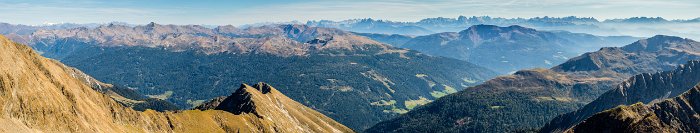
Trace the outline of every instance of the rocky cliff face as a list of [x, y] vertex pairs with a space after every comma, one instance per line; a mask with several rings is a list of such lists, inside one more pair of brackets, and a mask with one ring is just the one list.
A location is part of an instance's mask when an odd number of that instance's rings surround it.
[[[595, 113], [621, 105], [629, 105], [639, 102], [648, 103], [656, 99], [660, 99], [676, 96], [693, 86], [700, 80], [695, 70], [698, 69], [697, 61], [686, 62], [687, 64], [676, 68], [675, 70], [661, 73], [651, 73], [656, 70], [659, 71], [671, 68], [670, 65], [678, 65], [687, 60], [700, 59], [700, 55], [695, 54], [700, 44], [694, 41], [675, 37], [661, 36], [657, 36], [652, 38], [646, 39], [621, 48], [604, 48], [599, 52], [589, 53], [552, 69], [564, 71], [578, 71], [576, 73], [586, 71], [598, 71], [617, 72], [624, 75], [639, 72], [645, 72], [645, 74], [637, 75], [618, 85], [613, 89], [603, 94], [595, 100], [577, 111], [561, 115], [555, 118], [540, 130], [543, 132], [559, 132], [576, 124], [587, 118]], [[580, 63], [583, 67], [578, 67]]]
[[660, 100], [659, 102], [646, 105], [639, 103], [628, 106], [624, 105], [598, 113], [585, 120], [581, 123], [565, 131], [573, 133], [604, 132], [653, 132], [657, 133], [666, 132], [700, 132], [700, 118], [696, 110], [700, 109], [700, 86], [696, 86], [691, 89], [676, 97], [670, 99]]
[[42, 57], [26, 46], [14, 43], [0, 35], [0, 80], [0, 121], [0, 132], [195, 132], [337, 132], [353, 132], [350, 129], [313, 110], [291, 100], [270, 87], [269, 93], [265, 94], [251, 87], [242, 87], [242, 89], [253, 97], [252, 101], [258, 102], [257, 111], [264, 119], [250, 113], [235, 114], [219, 110], [208, 110], [204, 111], [192, 110], [177, 112], [157, 112], [150, 110], [143, 112], [135, 111], [116, 102], [112, 98], [93, 89], [90, 85], [72, 75], [75, 72], [67, 71], [63, 64]]

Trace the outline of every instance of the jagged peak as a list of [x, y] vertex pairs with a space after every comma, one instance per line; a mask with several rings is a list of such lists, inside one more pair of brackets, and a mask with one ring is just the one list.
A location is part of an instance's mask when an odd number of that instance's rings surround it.
[[154, 27], [158, 25], [158, 24], [155, 23], [155, 22], [151, 22], [146, 25], [144, 26], [150, 27]]
[[255, 93], [251, 93], [252, 90], [256, 90], [250, 86], [246, 84], [242, 84], [239, 88], [239, 89], [226, 98], [217, 105], [215, 109], [218, 110], [223, 110], [237, 115], [239, 114], [246, 113], [250, 113], [254, 114], [259, 117], [260, 117], [256, 110], [256, 104], [253, 100], [253, 94]]
[[[268, 84], [260, 82], [252, 86], [244, 83], [240, 86], [238, 90], [237, 90], [229, 96], [222, 100], [223, 101], [212, 100], [212, 102], [219, 102], [214, 109], [227, 111], [236, 114], [246, 113], [250, 113], [254, 114], [259, 117], [263, 117], [258, 113], [256, 104], [265, 103], [265, 101], [258, 101], [253, 97], [258, 97], [261, 95], [267, 95], [267, 97], [277, 97], [277, 95], [270, 95], [273, 91], [276, 92], [276, 89]], [[208, 106], [214, 106], [213, 104]]]
[[270, 93], [274, 88], [272, 87], [268, 84], [263, 82], [260, 82], [256, 84], [252, 86], [252, 87], [261, 92], [264, 94]]
[[700, 75], [693, 69], [700, 69], [698, 64], [700, 61], [696, 60], [692, 60], [684, 65], [678, 65], [678, 68], [669, 71], [649, 73], [643, 73], [635, 75], [620, 83], [614, 86], [613, 90], [609, 90], [601, 95], [595, 100], [584, 106], [576, 111], [561, 115], [555, 118], [541, 129], [542, 132], [548, 132], [565, 129], [575, 125], [580, 122], [585, 122], [584, 119], [588, 118], [598, 112], [613, 108], [619, 105], [626, 105], [640, 102], [649, 104], [658, 102], [668, 98], [678, 96], [685, 92], [690, 88], [697, 85], [700, 81]]
[[[628, 89], [635, 87], [636, 86], [630, 86], [636, 82], [642, 82], [640, 81], [648, 82], [652, 82], [646, 80], [664, 80], [664, 79], [668, 80], [672, 79], [673, 75], [677, 75], [676, 76], [685, 74], [689, 74], [693, 75], [694, 74], [694, 70], [692, 69], [698, 69], [698, 65], [700, 62], [700, 60], [690, 60], [685, 64], [681, 64], [676, 67], [678, 68], [668, 71], [659, 72], [651, 73], [643, 73], [635, 75], [631, 77], [626, 81], [625, 81], [615, 88], [617, 90], [622, 92]], [[670, 89], [679, 89], [677, 88], [667, 88]], [[691, 80], [689, 79], [684, 79], [687, 80]], [[686, 77], [684, 78], [688, 78], [690, 77]]]

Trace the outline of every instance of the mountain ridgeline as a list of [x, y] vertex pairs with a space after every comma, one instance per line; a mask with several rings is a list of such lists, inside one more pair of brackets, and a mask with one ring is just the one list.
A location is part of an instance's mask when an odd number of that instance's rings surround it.
[[463, 60], [493, 69], [501, 73], [511, 73], [521, 69], [544, 68], [548, 68], [564, 62], [570, 58], [577, 56], [585, 52], [597, 50], [602, 47], [619, 46], [631, 43], [639, 39], [638, 38], [623, 36], [596, 36], [588, 34], [576, 33], [561, 31], [552, 32], [548, 31], [540, 31], [515, 25], [507, 27], [502, 27], [491, 25], [474, 25], [465, 30], [458, 32], [447, 32], [414, 37], [394, 35], [368, 34], [360, 34], [395, 46], [415, 50], [432, 55], [448, 57]]
[[680, 95], [671, 99], [667, 99], [646, 105], [639, 103], [627, 106], [621, 106], [598, 113], [588, 118], [583, 122], [565, 131], [567, 132], [576, 133], [601, 132], [700, 132], [699, 123], [700, 119], [696, 110], [700, 109], [699, 103], [700, 101], [700, 86], [696, 86]]
[[416, 22], [402, 22], [385, 20], [369, 19], [355, 19], [339, 21], [331, 21], [327, 20], [315, 21], [308, 21], [306, 25], [321, 27], [336, 28], [355, 32], [385, 34], [396, 34], [420, 36], [445, 32], [457, 32], [475, 25], [488, 25], [505, 26], [518, 25], [546, 31], [566, 31], [578, 33], [583, 33], [608, 36], [632, 36], [643, 37], [661, 34], [677, 36], [682, 36], [695, 39], [700, 39], [700, 35], [696, 31], [690, 30], [686, 30], [690, 27], [696, 27], [700, 23], [700, 18], [681, 20], [670, 20], [659, 17], [634, 17], [619, 19], [600, 20], [595, 18], [570, 16], [566, 17], [550, 17], [546, 16], [542, 17], [522, 18], [507, 18], [484, 16], [460, 16], [456, 18], [439, 17], [435, 18], [426, 18]]
[[275, 85], [279, 90], [293, 99], [318, 111], [356, 130], [361, 130], [369, 127], [375, 123], [390, 118], [443, 96], [480, 83], [496, 75], [493, 71], [467, 62], [449, 58], [429, 56], [412, 50], [397, 48], [348, 32], [336, 29], [311, 27], [303, 25], [271, 25], [241, 29], [231, 26], [222, 26], [211, 29], [194, 25], [163, 25], [151, 23], [147, 25], [135, 26], [127, 26], [115, 24], [104, 25], [93, 28], [82, 28], [51, 30], [39, 30], [30, 35], [16, 36], [45, 56], [53, 58], [83, 71], [99, 80], [127, 87], [153, 98], [162, 99], [173, 103], [183, 109], [195, 107], [213, 98], [222, 96], [237, 89], [237, 85], [243, 82], [256, 82], [263, 81]]
[[[292, 100], [267, 84], [261, 83], [254, 86], [242, 85], [232, 96], [243, 95], [250, 96], [245, 101], [223, 105], [213, 110], [187, 110], [175, 112], [157, 112], [152, 110], [136, 111], [117, 102], [114, 96], [100, 92], [99, 88], [94, 88], [91, 83], [102, 83], [98, 81], [85, 82], [85, 77], [75, 75], [75, 71], [56, 61], [42, 57], [27, 46], [12, 42], [0, 35], [0, 90], [0, 126], [0, 132], [353, 132], [352, 130], [314, 110]], [[233, 107], [246, 107], [245, 110]]]
[[541, 132], [561, 132], [591, 116], [596, 113], [622, 105], [631, 105], [639, 102], [644, 103], [654, 103], [670, 97], [674, 97], [679, 95], [696, 85], [700, 82], [700, 75], [697, 70], [700, 69], [700, 61], [692, 61], [679, 67], [675, 70], [657, 73], [648, 73], [637, 75], [620, 84], [616, 88], [605, 93], [592, 102], [574, 112], [568, 113], [557, 117], [541, 129]]
[[[620, 86], [626, 86], [638, 79], [659, 79], [643, 73], [655, 73], [659, 71], [670, 71], [691, 60], [700, 59], [700, 55], [696, 54], [699, 50], [694, 48], [700, 47], [700, 43], [687, 39], [676, 37], [660, 35], [644, 39], [620, 48], [606, 48], [577, 57], [550, 69], [543, 69], [521, 70], [511, 75], [498, 77], [476, 86], [443, 97], [391, 120], [380, 122], [365, 132], [513, 132], [537, 130], [559, 115], [581, 108], [585, 109], [593, 103], [608, 95], [617, 99], [612, 101], [623, 101], [616, 92], [625, 89], [616, 89]], [[678, 78], [665, 78], [657, 82], [677, 86], [685, 86], [686, 90], [698, 82], [691, 79], [674, 81]], [[572, 120], [583, 119], [588, 116], [578, 116], [576, 112], [570, 117], [556, 118], [550, 125], [564, 125], [556, 122], [560, 118], [566, 122]], [[686, 78], [696, 77], [689, 71], [694, 65], [687, 65], [680, 68], [689, 68], [677, 73], [685, 73]], [[675, 90], [658, 94], [677, 95], [685, 90]], [[645, 80], [641, 80], [639, 86], [649, 86], [654, 85]], [[606, 108], [591, 107], [593, 114]], [[649, 99], [657, 99], [664, 95], [653, 94]], [[629, 81], [624, 80], [632, 76], [637, 77]], [[617, 103], [611, 102], [611, 107], [617, 106]], [[675, 83], [677, 82], [688, 82], [688, 84]]]

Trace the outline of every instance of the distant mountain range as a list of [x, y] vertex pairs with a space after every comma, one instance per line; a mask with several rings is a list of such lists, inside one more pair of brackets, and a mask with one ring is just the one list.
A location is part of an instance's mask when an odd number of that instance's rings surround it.
[[150, 109], [143, 112], [135, 111], [120, 104], [116, 100], [121, 100], [109, 94], [101, 93], [89, 83], [95, 83], [100, 81], [87, 81], [82, 79], [90, 76], [76, 77], [74, 71], [53, 60], [42, 57], [27, 46], [12, 42], [3, 36], [0, 36], [0, 85], [0, 99], [2, 132], [332, 132], [337, 133], [354, 131], [314, 110], [290, 99], [268, 84], [262, 83], [251, 86], [243, 84], [233, 93], [214, 109], [200, 110], [186, 110], [175, 112], [157, 112]]
[[99, 80], [127, 87], [150, 97], [168, 101], [184, 109], [191, 108], [235, 90], [241, 82], [267, 82], [275, 85], [279, 90], [293, 99], [318, 111], [356, 130], [365, 129], [377, 122], [388, 119], [445, 95], [456, 92], [465, 87], [478, 84], [497, 75], [494, 71], [463, 61], [449, 58], [430, 56], [411, 50], [393, 47], [353, 33], [331, 28], [321, 28], [302, 25], [270, 25], [259, 27], [239, 28], [231, 26], [220, 26], [213, 29], [194, 25], [163, 25], [152, 23], [146, 25], [132, 26], [113, 24], [100, 26], [93, 28], [81, 28], [50, 30], [42, 29], [26, 35], [18, 34], [9, 34], [13, 39], [31, 46], [44, 55], [80, 69]]
[[521, 18], [506, 18], [483, 16], [474, 16], [470, 17], [462, 16], [455, 18], [445, 18], [441, 17], [435, 18], [428, 18], [415, 22], [401, 22], [385, 20], [367, 19], [353, 19], [341, 21], [330, 21], [326, 20], [316, 21], [308, 21], [306, 24], [310, 26], [314, 26], [336, 28], [355, 32], [389, 34], [420, 35], [425, 35], [446, 32], [458, 32], [471, 26], [480, 24], [489, 25], [506, 26], [517, 25], [534, 28], [539, 30], [554, 31], [567, 31], [577, 33], [584, 33], [607, 36], [634, 36], [638, 37], [651, 36], [660, 34], [684, 36], [696, 39], [700, 39], [700, 35], [698, 30], [688, 29], [688, 27], [700, 27], [700, 18], [687, 20], [669, 20], [658, 17], [634, 17], [622, 19], [600, 20], [593, 18], [569, 16], [571, 17], [547, 17]]
[[[459, 92], [445, 96], [430, 103], [412, 110], [405, 114], [393, 119], [379, 123], [373, 127], [366, 130], [366, 132], [501, 132], [536, 131], [556, 116], [568, 112], [581, 108], [586, 109], [592, 104], [584, 105], [597, 99], [605, 99], [606, 95], [619, 99], [625, 98], [618, 95], [611, 95], [607, 93], [620, 94], [612, 90], [619, 86], [627, 86], [636, 80], [623, 82], [625, 78], [642, 73], [651, 73], [671, 70], [688, 61], [700, 59], [699, 49], [700, 43], [687, 39], [676, 37], [659, 35], [651, 38], [641, 40], [620, 48], [613, 47], [606, 48], [577, 57], [550, 69], [538, 69], [518, 71], [512, 75], [498, 77], [476, 86], [467, 88]], [[694, 80], [672, 80], [673, 78], [651, 78], [646, 74], [642, 74], [639, 79], [664, 79], [663, 83], [667, 83], [684, 82], [692, 83]], [[571, 113], [570, 117], [563, 117], [578, 120], [587, 116], [578, 116], [581, 113]], [[605, 108], [590, 107], [596, 112], [604, 110]], [[652, 85], [648, 82], [639, 81], [641, 86]], [[676, 95], [683, 91], [671, 91], [670, 96]], [[606, 105], [617, 106], [616, 101]], [[647, 97], [654, 100], [660, 97]], [[561, 124], [565, 130], [567, 124]], [[659, 94], [651, 92], [655, 96], [659, 96]], [[556, 123], [557, 118], [553, 125], [561, 125]], [[679, 87], [686, 89], [690, 87]]]
[[[632, 105], [634, 109], [617, 109], [648, 116], [675, 106], [651, 107], [663, 99], [680, 95], [695, 84], [692, 69], [684, 69], [694, 63], [678, 67], [690, 60], [700, 59], [700, 44], [690, 39], [660, 35], [644, 39], [627, 36], [599, 36], [590, 34], [633, 32], [642, 29], [644, 33], [677, 33], [691, 36], [697, 20], [668, 20], [661, 18], [640, 17], [599, 21], [593, 18], [550, 18], [510, 19], [483, 17], [461, 17], [456, 19], [434, 18], [416, 22], [397, 22], [368, 19], [337, 22], [329, 21], [310, 22], [306, 24], [277, 24], [241, 27], [226, 26], [172, 25], [155, 24], [135, 25], [119, 23], [88, 25], [70, 24], [35, 26], [0, 24], [0, 31], [12, 40], [30, 46], [44, 56], [58, 60], [52, 62], [78, 82], [108, 98], [105, 103], [99, 99], [93, 102], [117, 106], [115, 111], [130, 114], [130, 108], [144, 112], [148, 115], [123, 115], [127, 117], [156, 117], [155, 127], [145, 127], [144, 131], [194, 131], [190, 126], [171, 125], [167, 128], [162, 128], [160, 117], [168, 117], [166, 122], [211, 127], [203, 131], [231, 131], [241, 125], [219, 122], [219, 118], [252, 120], [256, 128], [289, 129], [278, 124], [292, 121], [263, 121], [260, 116], [279, 115], [292, 119], [305, 119], [291, 125], [319, 125], [302, 130], [317, 132], [351, 132], [347, 127], [357, 131], [374, 132], [495, 132], [566, 131], [588, 131], [581, 128], [601, 121], [578, 123], [591, 116], [596, 116], [594, 120], [617, 120], [594, 114], [601, 112], [620, 116], [620, 111], [604, 111], [619, 105], [629, 105], [640, 101], [648, 105]], [[266, 94], [276, 89], [265, 83], [250, 86], [241, 84], [246, 82], [267, 82], [279, 87], [278, 95], [260, 95], [290, 103], [285, 105], [250, 99], [259, 93]], [[55, 125], [61, 131], [90, 131], [90, 124], [71, 129]], [[203, 118], [202, 123], [194, 124], [176, 120], [183, 117]], [[116, 128], [108, 131], [130, 131], [118, 126], [98, 123], [95, 127], [107, 126]], [[650, 123], [684, 126], [670, 123], [665, 119], [653, 119]], [[162, 113], [148, 110], [165, 111], [192, 108], [204, 111], [199, 112], [190, 110]], [[685, 25], [685, 29], [666, 28], [662, 30], [653, 27]], [[281, 114], [269, 112], [287, 112], [288, 108], [302, 113]], [[130, 121], [136, 126], [148, 126], [142, 121]], [[47, 127], [31, 126], [27, 127], [17, 126], [21, 130]], [[256, 103], [279, 104], [268, 108]], [[0, 85], [12, 85], [6, 77]], [[513, 73], [506, 76], [494, 77], [499, 73]], [[86, 112], [103, 112], [101, 107]], [[585, 33], [574, 33], [560, 30], [580, 31]], [[490, 26], [476, 23], [497, 23]], [[690, 102], [670, 102], [670, 104], [681, 104]], [[435, 33], [440, 30], [459, 30], [444, 32]], [[75, 95], [63, 92], [67, 98]], [[622, 124], [650, 126], [637, 123]], [[686, 129], [668, 128], [683, 131], [691, 131]], [[685, 86], [680, 89], [667, 86]], [[26, 119], [24, 123], [38, 122]], [[219, 126], [207, 125], [217, 122]], [[631, 117], [635, 122], [640, 117]], [[325, 116], [335, 119], [339, 124]]]
[[631, 43], [639, 39], [634, 37], [624, 36], [596, 36], [588, 34], [564, 32], [553, 32], [541, 31], [529, 28], [518, 26], [501, 27], [492, 25], [475, 25], [459, 32], [447, 32], [415, 37], [400, 35], [392, 35], [361, 33], [360, 35], [366, 36], [372, 39], [399, 47], [415, 50], [432, 55], [448, 57], [468, 61], [495, 70], [501, 73], [511, 73], [522, 69], [541, 68], [548, 68], [588, 51], [595, 51], [602, 47], [620, 46]]

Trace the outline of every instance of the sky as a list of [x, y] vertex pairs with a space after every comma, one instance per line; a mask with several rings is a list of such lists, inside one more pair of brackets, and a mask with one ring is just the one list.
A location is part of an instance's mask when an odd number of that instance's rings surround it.
[[364, 18], [368, 18], [398, 21], [417, 21], [424, 18], [439, 17], [455, 18], [461, 15], [468, 16], [486, 16], [512, 18], [520, 17], [524, 18], [545, 16], [558, 17], [570, 16], [593, 17], [600, 19], [626, 18], [639, 16], [656, 17], [663, 17], [669, 19], [691, 19], [700, 17], [700, 0], [531, 0], [200, 0], [194, 1], [178, 0], [32, 0], [0, 0], [0, 22], [19, 24], [35, 25], [55, 23], [95, 23], [124, 22], [135, 24], [145, 24], [151, 22], [167, 24], [241, 25], [268, 22], [280, 22], [318, 20], [340, 20]]

